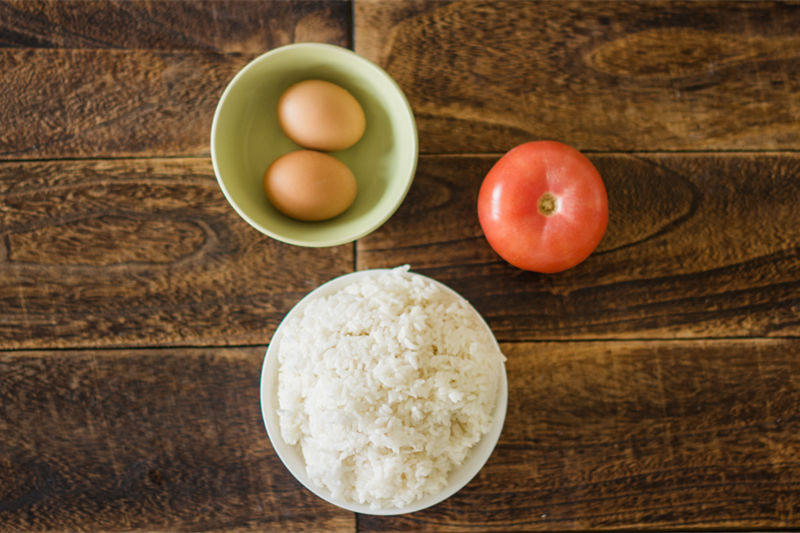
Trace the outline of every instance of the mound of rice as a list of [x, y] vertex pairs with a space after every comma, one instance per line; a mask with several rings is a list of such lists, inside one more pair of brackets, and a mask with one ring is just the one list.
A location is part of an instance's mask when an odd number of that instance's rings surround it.
[[316, 300], [282, 326], [283, 336], [279, 342], [278, 412], [282, 437], [289, 444], [299, 444], [311, 480], [337, 497], [378, 508], [402, 507], [445, 487], [448, 473], [464, 459], [470, 448], [480, 440], [491, 424], [503, 361], [489, 333], [470, 308], [430, 280], [409, 273], [407, 266], [361, 279], [336, 293]]

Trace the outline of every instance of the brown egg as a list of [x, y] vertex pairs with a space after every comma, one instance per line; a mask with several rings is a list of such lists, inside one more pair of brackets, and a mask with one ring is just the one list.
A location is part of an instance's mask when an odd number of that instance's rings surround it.
[[319, 221], [329, 219], [345, 211], [354, 201], [357, 190], [357, 185], [353, 174], [345, 164], [328, 154], [307, 150], [299, 150], [281, 156], [268, 167], [263, 177], [263, 187], [270, 202], [281, 212], [290, 217], [305, 221]]
[[319, 80], [307, 80], [293, 85], [286, 90], [279, 99], [277, 111], [280, 126], [291, 140], [303, 147], [325, 151], [336, 151], [346, 149], [353, 145], [362, 137], [366, 125], [364, 112], [358, 101], [346, 90], [330, 82]]

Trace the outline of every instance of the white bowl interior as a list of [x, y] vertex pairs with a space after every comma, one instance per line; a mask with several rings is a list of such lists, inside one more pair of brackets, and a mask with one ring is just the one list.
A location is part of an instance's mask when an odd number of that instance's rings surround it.
[[[357, 513], [377, 515], [393, 515], [415, 512], [439, 503], [456, 493], [478, 473], [490, 456], [500, 436], [505, 418], [508, 397], [507, 378], [504, 364], [491, 427], [483, 437], [469, 452], [464, 462], [450, 473], [447, 483], [441, 491], [430, 495], [402, 508], [373, 509], [368, 505], [335, 498], [325, 488], [314, 485], [306, 474], [306, 469], [299, 447], [286, 444], [281, 435], [277, 411], [278, 404], [277, 395], [278, 376], [277, 349], [281, 339], [281, 328], [283, 324], [316, 298], [334, 293], [347, 285], [379, 272], [387, 272], [385, 268], [351, 273], [334, 279], [320, 286], [305, 297], [286, 315], [273, 336], [266, 353], [262, 370], [260, 391], [262, 414], [270, 441], [281, 460], [294, 477], [309, 490], [321, 498], [337, 506]], [[488, 325], [467, 300], [441, 282], [432, 281], [468, 305], [490, 334], [498, 351], [499, 347]], [[409, 273], [415, 277], [421, 274]]]

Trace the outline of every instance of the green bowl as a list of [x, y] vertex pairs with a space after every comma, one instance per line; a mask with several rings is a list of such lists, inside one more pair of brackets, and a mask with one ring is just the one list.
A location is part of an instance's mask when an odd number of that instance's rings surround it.
[[[211, 155], [217, 180], [226, 198], [239, 215], [256, 229], [278, 240], [295, 245], [314, 247], [332, 246], [351, 242], [377, 229], [395, 212], [405, 197], [414, 175], [418, 155], [417, 132], [412, 110], [400, 88], [388, 74], [375, 64], [345, 48], [321, 43], [298, 43], [277, 48], [256, 58], [242, 69], [227, 86], [217, 106], [211, 130]], [[302, 148], [288, 139], [278, 124], [276, 108], [279, 96], [292, 84], [309, 79], [320, 79], [332, 82], [348, 90], [362, 105], [366, 118], [366, 129], [363, 138], [348, 150], [330, 153], [347, 165], [354, 174], [358, 185], [358, 192], [354, 203], [340, 216], [321, 222], [305, 222], [292, 219], [278, 212], [267, 199], [262, 187], [262, 177], [267, 167], [281, 155]]]

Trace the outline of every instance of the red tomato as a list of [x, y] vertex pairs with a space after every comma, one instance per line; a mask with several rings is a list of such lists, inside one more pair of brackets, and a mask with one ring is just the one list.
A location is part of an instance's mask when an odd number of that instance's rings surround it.
[[608, 215], [607, 192], [598, 171], [584, 155], [570, 146], [554, 141], [537, 141], [519, 145], [505, 154], [488, 173], [481, 186], [478, 198], [478, 213], [480, 224], [491, 247], [504, 259], [518, 268], [545, 273], [555, 273], [571, 268], [586, 259], [598, 245], [607, 227]]

